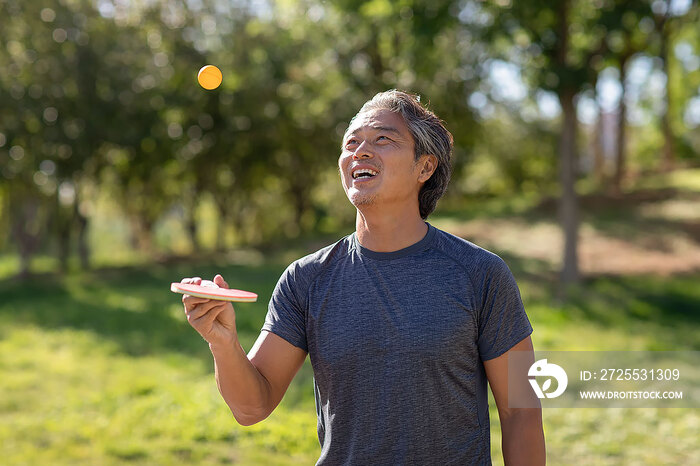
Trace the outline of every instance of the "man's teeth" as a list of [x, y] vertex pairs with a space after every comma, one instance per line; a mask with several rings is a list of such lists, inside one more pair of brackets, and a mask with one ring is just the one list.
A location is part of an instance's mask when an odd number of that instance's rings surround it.
[[375, 171], [370, 169], [360, 169], [353, 173], [353, 179], [357, 179], [361, 177], [369, 177], [377, 175], [378, 172]]

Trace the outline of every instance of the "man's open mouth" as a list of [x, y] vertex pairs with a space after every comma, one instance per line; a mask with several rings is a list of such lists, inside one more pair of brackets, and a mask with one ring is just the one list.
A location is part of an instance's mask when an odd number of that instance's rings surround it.
[[352, 174], [352, 178], [357, 180], [360, 179], [368, 179], [373, 177], [377, 175], [378, 173], [379, 172], [369, 169], [361, 169], [354, 171]]

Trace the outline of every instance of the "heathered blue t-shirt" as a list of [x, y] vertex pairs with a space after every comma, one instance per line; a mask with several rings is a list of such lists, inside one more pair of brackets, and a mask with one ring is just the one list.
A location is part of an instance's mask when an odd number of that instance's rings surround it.
[[273, 332], [308, 353], [313, 368], [321, 454], [317, 465], [491, 465], [487, 382], [482, 362], [500, 356], [532, 332], [512, 273], [499, 257], [467, 241], [430, 226], [423, 240], [397, 252], [375, 252], [360, 246], [355, 233], [291, 264], [280, 278], [272, 296], [263, 330]]

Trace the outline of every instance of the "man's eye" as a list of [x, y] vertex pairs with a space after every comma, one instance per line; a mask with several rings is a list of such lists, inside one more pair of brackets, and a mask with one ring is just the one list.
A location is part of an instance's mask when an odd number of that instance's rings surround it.
[[386, 141], [390, 141], [391, 139], [389, 137], [385, 136], [380, 136], [376, 139], [379, 141], [386, 140]]
[[358, 142], [354, 139], [351, 139], [346, 142], [346, 147], [349, 146], [358, 144], [356, 143]]

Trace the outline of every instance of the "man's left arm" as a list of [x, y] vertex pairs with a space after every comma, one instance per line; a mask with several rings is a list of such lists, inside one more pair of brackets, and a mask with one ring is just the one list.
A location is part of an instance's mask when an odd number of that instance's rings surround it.
[[[528, 336], [522, 340], [501, 356], [484, 362], [485, 371], [498, 409], [502, 433], [502, 448], [504, 460], [506, 466], [524, 465], [541, 466], [545, 464], [546, 460], [545, 444], [542, 421], [542, 414], [541, 407], [533, 408], [510, 408], [508, 402], [508, 354], [513, 351], [523, 351], [531, 353], [533, 363], [534, 356], [531, 338]], [[522, 385], [519, 389], [528, 384], [525, 376], [524, 380], [512, 381]]]

